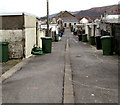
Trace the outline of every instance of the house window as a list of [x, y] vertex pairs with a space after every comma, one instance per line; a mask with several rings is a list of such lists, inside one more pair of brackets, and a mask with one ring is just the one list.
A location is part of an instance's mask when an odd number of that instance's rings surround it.
[[60, 24], [60, 21], [58, 21], [58, 24]]
[[73, 24], [76, 25], [76, 23]]
[[71, 27], [71, 23], [69, 23], [69, 27]]
[[65, 23], [64, 26], [65, 27], [68, 25]]

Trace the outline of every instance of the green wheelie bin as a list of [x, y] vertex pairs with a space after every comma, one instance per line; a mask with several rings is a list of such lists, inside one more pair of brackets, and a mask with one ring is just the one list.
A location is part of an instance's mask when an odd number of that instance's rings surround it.
[[102, 36], [101, 39], [102, 43], [103, 55], [113, 55], [113, 37], [111, 36]]
[[79, 35], [78, 36], [78, 41], [82, 41], [82, 34], [81, 34]]
[[50, 37], [44, 37], [40, 38], [42, 39], [42, 47], [43, 53], [51, 53], [52, 51], [52, 38]]
[[55, 37], [55, 42], [58, 42], [59, 40], [59, 34], [56, 34]]
[[89, 41], [91, 45], [95, 45], [95, 36], [90, 36], [90, 37]]
[[87, 42], [87, 34], [82, 34], [82, 42]]
[[97, 50], [98, 50], [102, 49], [101, 36], [102, 35], [96, 35], [95, 37], [95, 41]]
[[10, 43], [6, 42], [0, 42], [0, 62], [7, 62], [9, 58], [8, 53], [8, 44]]

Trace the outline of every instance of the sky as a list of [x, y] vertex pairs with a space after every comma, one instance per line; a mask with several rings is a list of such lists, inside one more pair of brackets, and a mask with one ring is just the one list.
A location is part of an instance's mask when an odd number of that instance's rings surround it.
[[[32, 14], [39, 17], [46, 16], [47, 12], [45, 11], [47, 11], [46, 6], [47, 6], [46, 4], [46, 0], [0, 0], [0, 13], [13, 13], [24, 12]], [[52, 14], [57, 13], [61, 11], [67, 10], [68, 11], [77, 11], [89, 9], [94, 7], [98, 7], [110, 5], [118, 4], [119, 0], [49, 0], [49, 14]]]

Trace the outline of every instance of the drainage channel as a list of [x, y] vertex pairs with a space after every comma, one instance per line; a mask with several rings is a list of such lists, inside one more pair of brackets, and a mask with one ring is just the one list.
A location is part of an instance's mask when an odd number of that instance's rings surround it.
[[67, 103], [71, 103], [74, 104], [75, 103], [74, 98], [74, 93], [72, 81], [72, 72], [70, 63], [70, 59], [69, 46], [69, 42], [67, 38], [66, 50], [65, 57], [65, 63], [64, 78], [64, 82], [63, 97], [63, 105]]

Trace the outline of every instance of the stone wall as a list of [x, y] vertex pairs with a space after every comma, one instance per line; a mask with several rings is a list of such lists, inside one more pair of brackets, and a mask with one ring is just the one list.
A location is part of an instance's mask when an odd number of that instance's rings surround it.
[[8, 49], [9, 47], [9, 56], [10, 60], [12, 58], [23, 58], [23, 54], [24, 42], [23, 31], [21, 30], [0, 30], [0, 41], [5, 41], [9, 42]]

